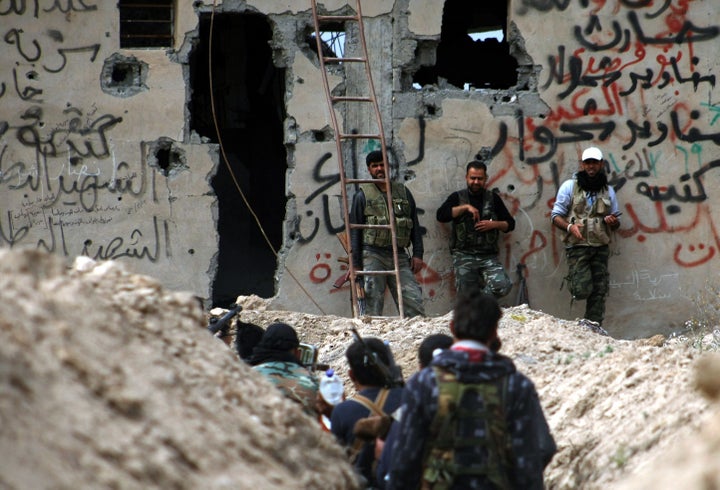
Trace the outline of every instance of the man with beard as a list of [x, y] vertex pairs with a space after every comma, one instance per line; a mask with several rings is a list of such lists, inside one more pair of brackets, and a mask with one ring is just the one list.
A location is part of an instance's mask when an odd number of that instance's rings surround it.
[[457, 293], [476, 288], [499, 299], [508, 294], [512, 287], [512, 281], [504, 268], [498, 259], [499, 247], [499, 232], [507, 233], [515, 229], [515, 222], [499, 195], [485, 188], [487, 181], [487, 165], [481, 161], [473, 160], [466, 165], [466, 177], [467, 188], [451, 194], [436, 212], [437, 221], [445, 223], [452, 222], [452, 232], [450, 245]]
[[[568, 264], [568, 275], [566, 279], [573, 300], [587, 300], [584, 319], [592, 322], [587, 326], [600, 328], [604, 319], [605, 307], [605, 299], [609, 289], [608, 258], [611, 231], [615, 230], [620, 226], [618, 201], [614, 190], [608, 183], [604, 168], [605, 164], [601, 150], [596, 147], [589, 147], [582, 153], [581, 170], [560, 186], [552, 211], [551, 218], [554, 225], [566, 232], [564, 239]], [[598, 333], [605, 333], [601, 328]]]
[[[422, 290], [413, 275], [421, 270], [424, 247], [415, 202], [411, 193], [403, 184], [391, 182], [391, 188], [398, 252], [398, 264], [405, 317], [424, 316], [425, 312], [422, 297]], [[353, 266], [356, 270], [373, 271], [394, 271], [395, 267], [393, 258], [392, 237], [389, 229], [369, 228], [367, 229], [351, 229], [351, 242]], [[390, 224], [386, 195], [386, 185], [382, 183], [363, 183], [354, 195], [350, 215], [350, 222], [354, 224], [385, 225]], [[381, 316], [383, 312], [385, 291], [387, 286], [397, 306], [398, 302], [395, 275], [378, 274], [363, 276], [366, 307], [366, 314], [372, 316]], [[381, 151], [371, 151], [366, 158], [367, 169], [372, 179], [385, 179], [386, 169]], [[406, 250], [412, 245], [412, 258], [407, 257]]]

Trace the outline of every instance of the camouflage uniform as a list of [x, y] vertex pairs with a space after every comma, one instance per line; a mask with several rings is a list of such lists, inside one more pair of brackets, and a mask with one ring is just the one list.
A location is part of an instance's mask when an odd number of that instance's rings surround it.
[[570, 233], [565, 233], [563, 240], [566, 245], [566, 257], [568, 265], [568, 273], [564, 280], [568, 285], [573, 300], [586, 300], [586, 304], [584, 318], [602, 325], [604, 319], [606, 297], [609, 291], [608, 259], [610, 254], [608, 245], [611, 240], [611, 232], [604, 220], [605, 215], [618, 213], [618, 204], [614, 191], [611, 187], [592, 193], [587, 193], [581, 189], [575, 178], [565, 182], [560, 189], [551, 214], [552, 220], [556, 216], [566, 217], [568, 223], [582, 223], [583, 240], [580, 241]]
[[[410, 263], [405, 251], [408, 247], [412, 248], [413, 257], [422, 259], [424, 248], [414, 198], [408, 189], [400, 183], [392, 183], [391, 191], [396, 227], [396, 236], [398, 251], [399, 273], [405, 317], [421, 316], [425, 315], [421, 289], [410, 267]], [[354, 267], [359, 270], [370, 271], [394, 271], [391, 233], [386, 229], [351, 229], [352, 257]], [[384, 225], [389, 223], [389, 211], [387, 207], [385, 194], [373, 184], [362, 184], [359, 191], [354, 195], [350, 218], [351, 223], [360, 224]], [[385, 289], [389, 287], [392, 299], [398, 304], [396, 279], [394, 274], [363, 276], [365, 299], [365, 314], [372, 316], [379, 316], [383, 315]]]
[[468, 253], [457, 250], [452, 253], [453, 267], [455, 274], [455, 281], [456, 291], [459, 292], [476, 288], [497, 298], [503, 297], [509, 293], [513, 285], [511, 279], [498, 259], [496, 255], [480, 255]]
[[[390, 293], [396, 304], [398, 304], [396, 279], [394, 275], [371, 275], [364, 278], [366, 313], [371, 316], [382, 316], [384, 305], [385, 289], [389, 286]], [[403, 261], [402, 252], [399, 252], [399, 270], [402, 287], [404, 316], [408, 317], [421, 316], [425, 315], [421, 288], [417, 282], [410, 268], [409, 260], [406, 256]], [[365, 249], [363, 253], [363, 263], [365, 270], [394, 270], [392, 253], [385, 253], [375, 250]]]
[[[512, 361], [507, 357], [487, 351], [478, 359], [458, 350], [448, 349], [437, 355], [429, 366], [408, 381], [403, 394], [402, 412], [392, 453], [392, 458], [388, 488], [394, 490], [420, 488], [421, 480], [424, 488], [487, 489], [500, 488], [493, 482], [500, 480], [509, 484], [508, 489], [543, 490], [543, 471], [554, 455], [557, 449], [544, 416], [536, 390], [531, 380], [517, 371]], [[499, 405], [486, 398], [489, 390], [467, 390], [460, 401], [460, 408], [439, 416], [454, 418], [457, 423], [441, 427], [451, 427], [450, 431], [434, 431], [440, 410], [443, 390], [438, 381], [438, 372], [451, 374], [458, 384], [495, 386], [500, 408], [493, 411], [491, 407]], [[439, 460], [432, 457], [439, 438], [451, 441], [443, 452], [447, 459]]]
[[605, 301], [609, 288], [609, 276], [608, 269], [609, 247], [605, 245], [596, 247], [573, 247], [566, 249], [566, 256], [568, 264], [568, 274], [566, 278], [573, 300], [586, 300], [585, 318], [601, 325], [604, 319]]
[[317, 379], [312, 375], [308, 369], [297, 363], [280, 361], [271, 361], [254, 366], [253, 369], [262, 374], [278, 388], [281, 390], [286, 397], [301, 404], [304, 410], [308, 415], [316, 416], [316, 401], [319, 385]]
[[483, 232], [475, 231], [473, 216], [469, 213], [464, 213], [456, 218], [452, 218], [452, 207], [468, 203], [480, 210], [480, 220], [506, 221], [508, 225], [507, 233], [515, 228], [515, 222], [499, 196], [492, 191], [486, 190], [473, 194], [465, 189], [451, 194], [438, 210], [437, 219], [442, 222], [452, 221], [452, 233], [450, 246], [455, 276], [455, 287], [457, 292], [479, 289], [498, 298], [508, 295], [513, 285], [512, 280], [498, 259], [499, 247], [499, 230]]

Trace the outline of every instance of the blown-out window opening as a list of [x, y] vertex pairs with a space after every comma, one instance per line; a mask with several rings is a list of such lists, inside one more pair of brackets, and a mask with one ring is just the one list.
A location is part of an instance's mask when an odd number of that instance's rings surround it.
[[118, 5], [120, 16], [120, 48], [164, 48], [173, 46], [174, 36], [173, 30], [174, 20], [175, 0], [119, 0]]

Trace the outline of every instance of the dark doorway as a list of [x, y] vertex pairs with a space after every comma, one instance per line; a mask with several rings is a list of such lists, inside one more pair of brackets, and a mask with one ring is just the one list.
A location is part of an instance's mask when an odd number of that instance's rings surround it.
[[[218, 266], [213, 284], [212, 299], [213, 306], [224, 307], [234, 302], [238, 295], [255, 294], [262, 297], [271, 297], [275, 292], [275, 280], [277, 265], [276, 251], [281, 247], [286, 206], [285, 180], [287, 165], [283, 136], [285, 73], [274, 66], [269, 42], [272, 38], [272, 30], [265, 16], [253, 14], [222, 14], [214, 16], [212, 42], [212, 77], [215, 117], [211, 106], [208, 53], [211, 19], [209, 15], [201, 15], [198, 41], [190, 57], [190, 80], [192, 87], [190, 106], [191, 129], [214, 142], [221, 141], [223, 150], [218, 171], [211, 181], [219, 202], [218, 230], [219, 238]], [[262, 231], [256, 222], [251, 211], [257, 215]], [[215, 127], [214, 118], [219, 128], [220, 141]], [[238, 186], [242, 189], [248, 204], [243, 199]], [[272, 246], [268, 245], [263, 233], [267, 236]]]

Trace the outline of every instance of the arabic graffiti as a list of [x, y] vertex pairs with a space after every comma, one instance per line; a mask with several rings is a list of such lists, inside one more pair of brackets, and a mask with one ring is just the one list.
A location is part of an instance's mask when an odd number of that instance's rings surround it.
[[[146, 147], [144, 143], [118, 144], [118, 131], [127, 131], [125, 117], [99, 107], [97, 101], [84, 95], [73, 97], [74, 92], [65, 90], [66, 79], [74, 79], [81, 88], [85, 74], [96, 73], [101, 67], [96, 65], [103, 45], [76, 28], [60, 29], [50, 20], [61, 18], [64, 24], [79, 17], [100, 15], [97, 2], [90, 0], [0, 0], [2, 59], [0, 74], [0, 96], [4, 109], [0, 119], [0, 247], [30, 246], [67, 256], [86, 255], [98, 259], [127, 259], [154, 263], [171, 257], [171, 221], [158, 209], [155, 169], [148, 170], [144, 154]], [[90, 83], [98, 85], [96, 74]], [[42, 29], [34, 28], [42, 22]]]

